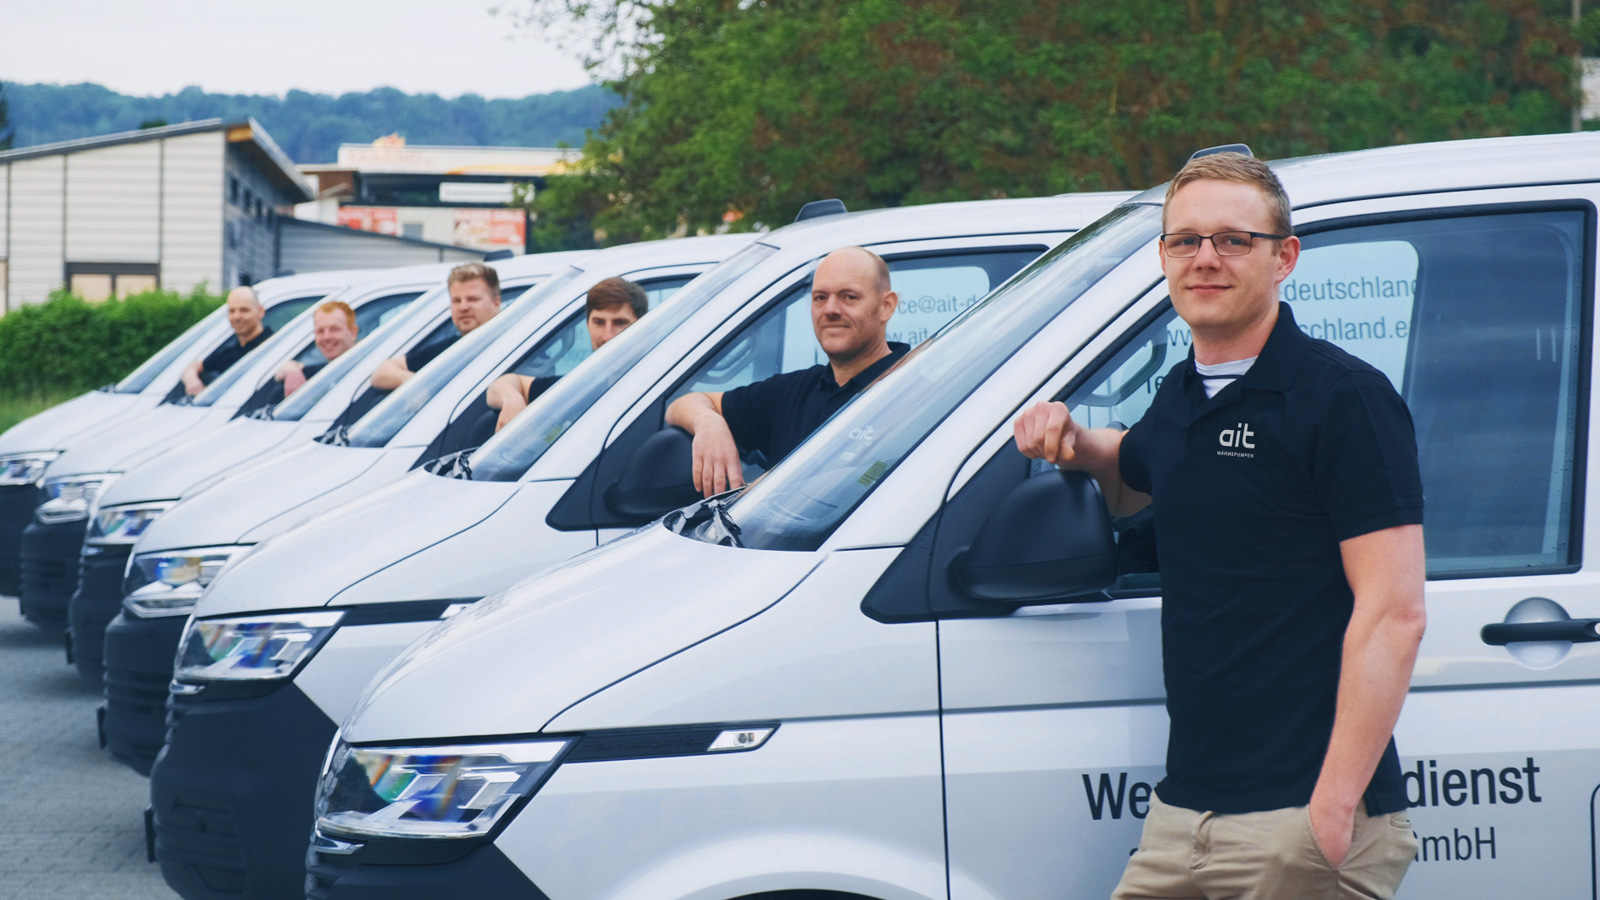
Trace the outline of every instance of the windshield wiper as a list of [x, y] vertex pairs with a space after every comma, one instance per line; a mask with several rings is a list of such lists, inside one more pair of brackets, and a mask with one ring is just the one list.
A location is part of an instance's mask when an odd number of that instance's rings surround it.
[[464, 480], [471, 480], [472, 474], [470, 463], [470, 456], [476, 448], [468, 448], [431, 460], [423, 466], [424, 470], [432, 474]]
[[741, 548], [745, 545], [740, 541], [741, 527], [728, 515], [726, 501], [737, 492], [731, 491], [704, 500], [693, 506], [670, 513], [663, 519], [663, 525], [675, 534], [684, 535], [713, 544]]
[[315, 439], [316, 442], [331, 446], [341, 447], [349, 446], [349, 425], [340, 425], [330, 429]]
[[249, 418], [260, 420], [272, 420], [278, 404], [269, 404], [265, 406], [257, 408], [249, 414]]

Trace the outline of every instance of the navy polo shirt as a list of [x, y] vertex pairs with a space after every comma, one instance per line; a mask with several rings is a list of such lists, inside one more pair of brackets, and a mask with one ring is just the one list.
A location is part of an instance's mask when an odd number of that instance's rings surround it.
[[[1333, 725], [1343, 641], [1354, 600], [1343, 570], [1339, 541], [1386, 528], [1422, 522], [1423, 500], [1414, 429], [1406, 404], [1382, 373], [1336, 346], [1301, 333], [1288, 306], [1280, 303], [1277, 323], [1251, 370], [1208, 399], [1191, 357], [1169, 371], [1145, 416], [1123, 437], [1120, 454], [1121, 476], [1130, 487], [1152, 495], [1161, 574], [1164, 675], [1171, 726], [1166, 777], [1155, 789], [1165, 803], [1194, 810], [1239, 813], [1306, 805], [1317, 782]], [[1408, 807], [1392, 737], [1363, 798], [1372, 816]]]
[[838, 384], [830, 364], [822, 364], [798, 371], [780, 374], [724, 393], [721, 399], [722, 414], [741, 452], [761, 451], [769, 468], [786, 456], [833, 414], [909, 351], [908, 343], [889, 342], [890, 352], [842, 385]]
[[250, 351], [256, 348], [275, 332], [270, 328], [264, 326], [257, 336], [247, 343], [241, 343], [236, 333], [232, 335], [202, 360], [199, 376], [203, 384], [209, 384]]

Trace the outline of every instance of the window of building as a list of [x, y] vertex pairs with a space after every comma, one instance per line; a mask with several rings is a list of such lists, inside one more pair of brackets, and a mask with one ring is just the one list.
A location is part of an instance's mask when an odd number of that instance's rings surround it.
[[159, 264], [104, 263], [67, 263], [66, 279], [68, 290], [92, 302], [99, 302], [114, 297], [120, 299], [159, 288]]
[[233, 176], [228, 176], [229, 203], [238, 206], [240, 202], [240, 186], [237, 178]]

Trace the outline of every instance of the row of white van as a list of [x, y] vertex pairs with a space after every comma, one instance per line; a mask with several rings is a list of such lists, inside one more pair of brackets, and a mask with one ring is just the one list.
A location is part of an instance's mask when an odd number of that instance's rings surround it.
[[[80, 659], [93, 605], [123, 604], [105, 635], [106, 737], [120, 757], [151, 768], [153, 841], [166, 879], [186, 897], [430, 897], [478, 894], [536, 898], [1012, 898], [1107, 895], [1133, 845], [1166, 749], [1158, 637], [1160, 572], [1144, 520], [1109, 522], [1087, 482], [1023, 460], [1008, 440], [1017, 409], [1057, 397], [1090, 424], [1133, 423], [1187, 347], [1156, 262], [1161, 189], [1143, 194], [961, 204], [821, 217], [758, 236], [680, 240], [502, 265], [503, 283], [528, 289], [501, 313], [376, 404], [365, 380], [378, 361], [425, 340], [446, 320], [440, 287], [391, 304], [391, 319], [285, 403], [252, 416], [250, 396], [310, 339], [297, 319], [188, 408], [141, 401], [95, 428], [55, 410], [0, 436], [5, 487], [49, 497], [24, 536], [81, 507], [88, 527], [71, 624]], [[1578, 135], [1421, 145], [1278, 163], [1306, 249], [1283, 293], [1303, 327], [1373, 362], [1399, 386], [1415, 417], [1428, 502], [1429, 630], [1398, 737], [1422, 847], [1404, 897], [1570, 895], [1595, 889], [1600, 727], [1586, 712], [1597, 698], [1596, 601], [1584, 549], [1600, 136]], [[816, 261], [847, 243], [883, 254], [903, 306], [890, 328], [921, 346], [750, 488], [656, 518], [686, 501], [687, 441], [662, 425], [665, 404], [688, 390], [720, 390], [817, 362], [806, 287]], [[661, 306], [586, 360], [580, 313], [586, 287], [612, 274], [646, 283]], [[504, 371], [564, 376], [504, 431], [486, 439], [482, 390]], [[340, 289], [360, 309], [407, 294], [396, 272]]]

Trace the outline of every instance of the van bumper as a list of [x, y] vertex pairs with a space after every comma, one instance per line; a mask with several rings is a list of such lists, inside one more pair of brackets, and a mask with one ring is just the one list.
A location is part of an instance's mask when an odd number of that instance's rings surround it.
[[150, 773], [156, 855], [166, 882], [186, 900], [275, 898], [301, 895], [304, 889], [306, 852], [317, 780], [337, 726], [293, 683], [267, 684], [233, 683], [207, 685], [196, 695], [172, 697], [168, 710], [169, 736]]
[[[492, 897], [507, 900], [551, 900], [493, 844], [477, 844], [464, 849], [412, 847], [421, 841], [375, 843], [362, 845], [352, 854], [331, 854], [312, 849], [307, 855], [308, 873], [304, 888], [307, 900], [437, 900], [461, 897]], [[412, 864], [400, 862], [430, 851], [446, 856], [460, 854], [458, 859]]]
[[104, 644], [104, 737], [109, 755], [147, 776], [166, 735], [166, 701], [177, 649], [187, 617], [182, 616], [142, 619], [122, 613], [117, 614], [107, 627]]
[[21, 573], [20, 566], [22, 538], [23, 532], [33, 520], [35, 509], [45, 501], [45, 493], [35, 485], [0, 485], [0, 595], [21, 596]]
[[105, 634], [109, 623], [121, 610], [122, 588], [127, 561], [131, 553], [131, 545], [99, 545], [87, 544], [83, 547], [78, 585], [69, 602], [68, 617], [73, 660], [82, 676], [97, 683], [102, 679]]
[[79, 560], [87, 527], [87, 519], [69, 523], [43, 524], [36, 521], [27, 525], [22, 534], [20, 596], [23, 616], [35, 624], [48, 630], [57, 631], [65, 629], [70, 598], [77, 585]]

